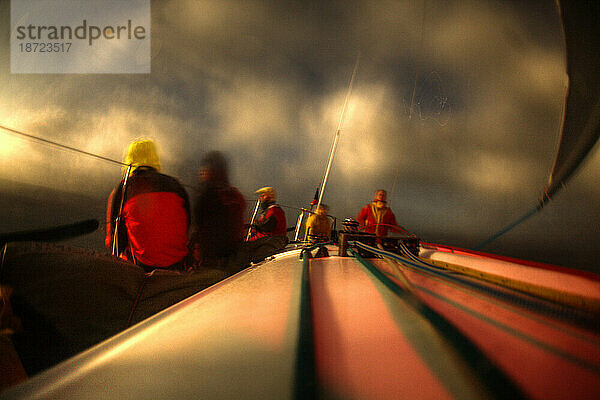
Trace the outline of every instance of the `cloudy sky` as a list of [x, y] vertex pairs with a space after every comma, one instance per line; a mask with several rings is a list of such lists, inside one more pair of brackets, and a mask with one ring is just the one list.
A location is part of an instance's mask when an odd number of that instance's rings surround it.
[[[10, 29], [9, 1], [0, 0], [0, 124], [110, 158], [119, 159], [130, 140], [143, 136], [157, 139], [164, 172], [177, 177], [193, 192], [198, 162], [207, 150], [224, 150], [230, 161], [233, 183], [251, 200], [254, 189], [269, 185], [277, 188], [281, 205], [306, 207], [321, 181], [356, 59], [360, 53], [359, 65], [324, 201], [339, 218], [355, 216], [377, 188], [386, 188], [399, 223], [427, 241], [472, 248], [536, 206], [550, 173], [559, 138], [567, 82], [561, 26], [554, 1], [417, 0], [411, 1], [226, 1], [165, 0], [151, 2], [151, 74], [10, 74]], [[68, 223], [87, 218], [104, 219], [106, 196], [121, 177], [119, 166], [25, 139], [0, 130], [0, 176], [2, 199], [2, 232]], [[600, 271], [598, 240], [600, 236], [600, 155], [597, 147], [568, 185], [543, 211], [487, 247], [487, 251], [578, 268]], [[101, 248], [101, 233], [87, 237], [85, 244]], [[297, 212], [287, 208], [288, 226], [296, 220]]]

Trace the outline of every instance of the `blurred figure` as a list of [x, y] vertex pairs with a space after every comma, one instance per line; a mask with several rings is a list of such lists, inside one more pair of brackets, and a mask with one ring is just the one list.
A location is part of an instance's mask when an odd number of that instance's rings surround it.
[[306, 223], [306, 238], [309, 242], [316, 243], [329, 241], [331, 233], [331, 223], [328, 216], [327, 216], [329, 209], [325, 204], [321, 204], [309, 218]]
[[276, 204], [276, 193], [273, 187], [265, 187], [256, 191], [260, 204], [260, 210], [261, 214], [257, 221], [251, 224], [251, 234], [250, 241], [260, 238], [270, 236], [286, 236], [287, 232], [286, 219], [285, 214], [279, 205]]
[[378, 236], [387, 236], [388, 232], [390, 229], [395, 232], [401, 232], [396, 221], [395, 215], [389, 207], [387, 207], [387, 191], [379, 189], [375, 192], [373, 201], [362, 208], [357, 218], [356, 218], [364, 232], [376, 234]]
[[188, 229], [190, 221], [190, 209], [188, 196], [185, 190], [176, 179], [160, 173], [160, 164], [156, 144], [151, 139], [139, 139], [129, 145], [123, 162], [132, 168], [124, 167], [129, 173], [111, 193], [108, 201], [106, 246], [118, 256], [143, 267], [147, 272], [156, 268], [175, 269], [184, 269], [184, 259], [188, 252]]
[[196, 264], [217, 267], [224, 262], [225, 258], [229, 257], [238, 252], [242, 242], [244, 234], [245, 200], [241, 193], [236, 188], [231, 186], [229, 182], [227, 162], [223, 154], [216, 151], [207, 154], [202, 161], [199, 172], [200, 180], [200, 186], [194, 200], [193, 229], [190, 242]]

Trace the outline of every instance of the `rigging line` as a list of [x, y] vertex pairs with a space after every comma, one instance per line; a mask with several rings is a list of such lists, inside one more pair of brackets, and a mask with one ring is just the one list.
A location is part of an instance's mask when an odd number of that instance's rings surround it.
[[[581, 315], [563, 314], [561, 310], [545, 303], [544, 298], [540, 303], [539, 299], [529, 299], [531, 294], [525, 293], [525, 297], [519, 295], [520, 290], [513, 294], [477, 282], [460, 275], [450, 275], [446, 272], [442, 272], [420, 267], [408, 262], [412, 266], [423, 272], [427, 272], [435, 276], [443, 282], [453, 284], [473, 291], [472, 293], [482, 293], [491, 299], [485, 300], [492, 303], [491, 298], [501, 302], [495, 304], [518, 313], [519, 308], [537, 312], [545, 315], [580, 324], [585, 327], [597, 327], [597, 319]], [[420, 284], [416, 288], [460, 309], [501, 329], [512, 335], [528, 342], [541, 349], [596, 373], [600, 372], [598, 366], [546, 343], [541, 342], [528, 334], [507, 326], [491, 317], [480, 314], [466, 306], [462, 306], [454, 301], [445, 298], [438, 293], [431, 292]], [[389, 278], [388, 274], [382, 271], [375, 265], [370, 263], [377, 275], [382, 276], [389, 280], [398, 288], [403, 289]], [[404, 263], [406, 261], [392, 253], [386, 252], [383, 256]], [[545, 325], [559, 329], [564, 329], [545, 320]], [[365, 246], [363, 243], [355, 242], [355, 244]], [[527, 317], [535, 319], [532, 315]], [[352, 254], [358, 259], [357, 254]], [[379, 249], [371, 248], [372, 249], [376, 251]]]
[[510, 231], [514, 228], [522, 223], [534, 215], [541, 210], [541, 207], [537, 206], [532, 209], [524, 215], [501, 230], [488, 238], [475, 247], [474, 250], [479, 251], [484, 248], [492, 242]]
[[258, 199], [257, 198], [256, 203], [250, 222], [250, 226], [249, 226], [245, 241], [249, 241], [252, 234], [252, 225], [254, 224], [260, 205], [260, 199]]
[[[36, 141], [44, 143], [81, 154], [98, 159], [110, 162], [122, 166], [130, 166], [128, 164], [112, 159], [69, 146], [33, 135], [1, 125], [0, 128], [14, 134]], [[188, 184], [181, 182], [182, 186], [192, 189], [197, 189], [197, 186]], [[279, 206], [302, 211], [306, 210], [305, 209], [293, 207], [291, 206], [281, 205]], [[353, 73], [351, 85], [354, 78], [358, 64], [358, 59]], [[348, 97], [347, 95], [344, 108], [346, 108]], [[337, 127], [341, 126], [342, 119], [340, 119], [340, 125]]]
[[[120, 255], [119, 242], [119, 228], [123, 211], [124, 201], [126, 194], [127, 185], [129, 176], [133, 165], [129, 165], [126, 171], [121, 188], [121, 196], [119, 209], [114, 223], [112, 250], [112, 254], [117, 257], [121, 256]], [[112, 213], [112, 204], [111, 206], [111, 215]]]
[[398, 261], [412, 265], [414, 267], [420, 268], [424, 268], [428, 270], [437, 270], [446, 271], [446, 269], [426, 262], [421, 260], [413, 255], [406, 247], [403, 248], [404, 256], [393, 253], [370, 246], [367, 245], [358, 241], [354, 241], [353, 244], [358, 247], [368, 251], [372, 253]]
[[48, 144], [64, 149], [68, 150], [88, 156], [106, 161], [123, 166], [128, 166], [124, 163], [107, 157], [102, 156], [79, 149], [46, 139], [36, 136], [32, 135], [13, 129], [0, 125], [0, 129], [6, 130], [7, 131], [27, 138], [33, 140]]
[[[46, 139], [17, 130], [1, 125], [0, 128], [11, 133], [36, 141], [44, 143], [81, 154], [98, 159], [110, 162], [122, 166], [128, 166], [130, 165], [107, 157], [105, 157], [70, 146]], [[190, 185], [183, 182], [180, 182], [182, 186], [192, 189], [197, 189], [197, 185]], [[280, 206], [301, 211], [305, 209], [280, 204]], [[358, 58], [353, 74], [351, 84], [354, 78], [358, 64]], [[344, 108], [346, 107], [349, 95], [347, 96]], [[249, 200], [245, 197], [247, 201], [255, 201], [253, 200]], [[340, 127], [341, 125], [342, 119], [340, 119]]]
[[[499, 300], [547, 315], [570, 321], [585, 327], [597, 325], [597, 320], [587, 315], [590, 311], [593, 312], [598, 309], [592, 305], [585, 306], [580, 299], [574, 300], [546, 291], [542, 292], [531, 286], [515, 285], [514, 280], [506, 279], [497, 280], [480, 273], [472, 274], [465, 271], [447, 266], [444, 268], [424, 261], [414, 256], [402, 242], [399, 243], [405, 256], [399, 255], [386, 251], [355, 241], [354, 245], [377, 255], [397, 261], [408, 267], [412, 267], [442, 279], [480, 292]], [[497, 289], [498, 286], [514, 292], [507, 292], [502, 289]], [[546, 301], [553, 301], [556, 305], [549, 305]], [[524, 293], [524, 297], [513, 293], [515, 292]], [[474, 277], [477, 281], [470, 280]], [[494, 285], [490, 287], [487, 283]]]
[[327, 167], [323, 180], [319, 197], [317, 204], [317, 209], [321, 204], [328, 178], [331, 168], [334, 156], [339, 139], [349, 99], [352, 89], [358, 67], [360, 58], [360, 52], [357, 57], [348, 88], [339, 121], [338, 122], [338, 126], [334, 137], [334, 141], [331, 149]]
[[458, 325], [436, 310], [430, 307], [417, 292], [412, 292], [402, 287], [375, 266], [372, 262], [365, 259], [356, 251], [348, 249], [352, 256], [383, 285], [402, 300], [425, 320], [429, 322], [435, 330], [443, 334], [444, 338], [448, 341], [470, 368], [484, 386], [490, 398], [505, 399], [503, 398], [522, 399], [528, 398], [517, 383], [507, 374], [467, 335], [460, 329]]
[[[89, 152], [70, 146], [65, 145], [57, 142], [46, 139], [33, 135], [28, 134], [2, 125], [0, 125], [0, 129], [2, 129], [17, 135], [22, 136], [29, 139], [51, 145], [63, 149], [71, 151], [94, 158], [110, 162], [117, 165], [124, 166], [130, 165], [107, 157], [106, 157]], [[187, 184], [180, 182], [182, 186], [192, 189], [197, 189], [197, 186]]]

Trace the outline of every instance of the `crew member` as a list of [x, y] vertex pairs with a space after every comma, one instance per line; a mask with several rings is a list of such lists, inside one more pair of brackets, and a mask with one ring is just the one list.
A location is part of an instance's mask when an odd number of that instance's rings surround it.
[[239, 250], [244, 236], [245, 200], [241, 193], [229, 183], [227, 163], [223, 153], [214, 151], [207, 154], [202, 161], [200, 169], [200, 186], [195, 198], [193, 211], [193, 230], [190, 241], [193, 252], [194, 258], [198, 265], [207, 265], [214, 268], [218, 267]]
[[155, 143], [148, 139], [141, 139], [130, 143], [123, 162], [132, 168], [124, 167], [129, 174], [112, 192], [108, 200], [106, 245], [116, 255], [143, 267], [148, 271], [158, 268], [179, 269], [184, 267], [184, 259], [188, 252], [188, 229], [190, 221], [190, 209], [188, 196], [185, 190], [176, 179], [160, 173], [160, 163]]
[[252, 231], [250, 240], [255, 240], [263, 237], [272, 236], [282, 236], [286, 237], [287, 231], [285, 212], [276, 203], [276, 193], [273, 187], [265, 187], [256, 191], [260, 204], [261, 216], [250, 227]]
[[362, 208], [357, 218], [356, 218], [364, 232], [376, 234], [378, 236], [387, 236], [389, 230], [400, 233], [402, 232], [399, 228], [394, 214], [391, 209], [387, 205], [387, 191], [379, 189], [375, 193], [373, 201]]
[[327, 214], [329, 210], [327, 205], [321, 204], [308, 219], [306, 225], [306, 236], [307, 240], [314, 243], [319, 242], [326, 242], [329, 240], [331, 233], [331, 223]]

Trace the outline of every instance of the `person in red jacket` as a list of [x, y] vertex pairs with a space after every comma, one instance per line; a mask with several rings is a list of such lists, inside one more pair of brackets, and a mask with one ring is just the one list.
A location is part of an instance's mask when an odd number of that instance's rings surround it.
[[258, 262], [276, 253], [285, 247], [288, 243], [285, 212], [275, 202], [276, 195], [275, 190], [271, 187], [265, 187], [255, 191], [259, 198], [261, 214], [260, 217], [249, 225], [250, 232], [250, 236], [248, 240], [244, 242], [242, 254], [243, 262]]
[[276, 204], [276, 193], [273, 187], [265, 187], [254, 192], [259, 196], [261, 216], [251, 225], [252, 234], [251, 234], [250, 240], [255, 240], [259, 238], [270, 236], [286, 236], [287, 234], [286, 217], [284, 212], [279, 205]]
[[362, 208], [357, 218], [358, 221], [364, 232], [376, 234], [378, 236], [387, 236], [389, 230], [400, 233], [402, 232], [399, 228], [394, 214], [391, 209], [387, 205], [387, 192], [384, 190], [376, 190], [373, 201]]
[[116, 255], [143, 267], [147, 272], [157, 268], [178, 269], [184, 268], [184, 259], [188, 253], [188, 229], [190, 222], [190, 208], [188, 196], [185, 190], [177, 180], [161, 173], [157, 150], [153, 140], [143, 139], [131, 142], [123, 163], [130, 165], [129, 176], [115, 188], [109, 196], [107, 212], [107, 232], [105, 244]]

